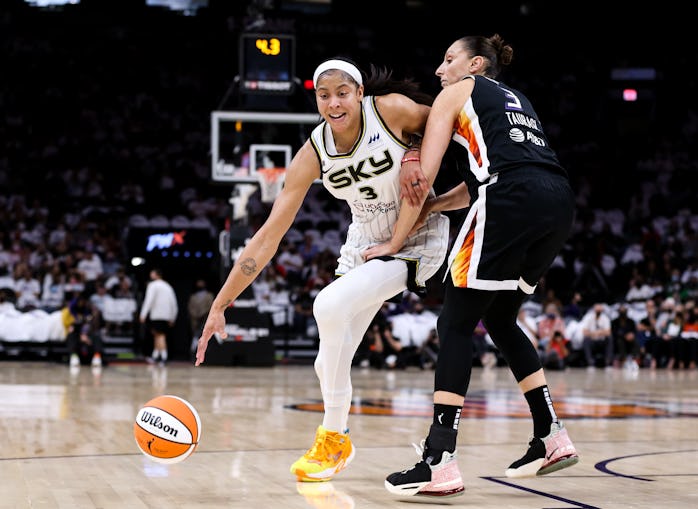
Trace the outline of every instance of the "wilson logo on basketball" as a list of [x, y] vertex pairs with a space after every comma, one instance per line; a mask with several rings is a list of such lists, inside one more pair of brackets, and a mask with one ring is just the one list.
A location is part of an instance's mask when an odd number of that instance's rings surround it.
[[154, 428], [162, 431], [174, 437], [176, 437], [178, 433], [178, 429], [174, 428], [163, 421], [160, 416], [157, 416], [149, 412], [144, 410], [140, 416], [140, 421]]
[[136, 443], [141, 452], [156, 462], [168, 464], [177, 463], [187, 458], [197, 447], [201, 434], [201, 421], [197, 411], [188, 401], [173, 395], [163, 395], [151, 399], [140, 408], [133, 423], [133, 432]]

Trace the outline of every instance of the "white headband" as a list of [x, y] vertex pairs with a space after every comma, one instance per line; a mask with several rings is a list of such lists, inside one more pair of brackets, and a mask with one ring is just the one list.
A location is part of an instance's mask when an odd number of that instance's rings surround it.
[[357, 67], [350, 63], [343, 60], [333, 59], [321, 63], [316, 69], [313, 76], [313, 84], [316, 89], [319, 76], [324, 72], [333, 69], [340, 70], [348, 74], [360, 85], [363, 83], [361, 73]]

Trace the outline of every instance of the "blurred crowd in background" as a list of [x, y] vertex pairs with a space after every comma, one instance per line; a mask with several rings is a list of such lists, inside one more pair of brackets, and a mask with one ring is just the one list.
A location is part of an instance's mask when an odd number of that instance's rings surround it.
[[[407, 2], [392, 2], [401, 23], [385, 23], [365, 10], [369, 2], [278, 2], [210, 2], [194, 16], [162, 8], [144, 8], [141, 2], [86, 1], [60, 9], [36, 9], [19, 0], [12, 0], [0, 6], [0, 49], [4, 59], [0, 91], [0, 189], [0, 312], [60, 311], [80, 295], [100, 306], [106, 298], [132, 301], [134, 313], [142, 299], [148, 267], [132, 266], [126, 238], [135, 217], [181, 217], [208, 231], [217, 252], [217, 233], [231, 227], [230, 186], [210, 181], [210, 112], [251, 108], [235, 88], [238, 36], [247, 31], [294, 33], [297, 40], [296, 70], [301, 84], [321, 60], [338, 53], [354, 58], [365, 70], [372, 64], [390, 67], [396, 76], [416, 78], [433, 95], [439, 88], [433, 73], [448, 42], [459, 35], [500, 33], [514, 48], [514, 62], [504, 81], [526, 92], [538, 107], [547, 135], [570, 174], [577, 196], [577, 221], [573, 235], [521, 315], [543, 357], [552, 366], [623, 366], [630, 357], [638, 367], [695, 368], [698, 337], [695, 302], [698, 295], [698, 163], [697, 152], [698, 111], [689, 98], [696, 93], [696, 57], [664, 35], [616, 31], [617, 11], [590, 29], [591, 13], [580, 13], [576, 30], [568, 23], [550, 24], [534, 1], [494, 17], [493, 7], [471, 7], [467, 23], [453, 21], [448, 1], [442, 8], [408, 8]], [[344, 210], [319, 189], [280, 250], [253, 290], [260, 306], [286, 334], [312, 336], [312, 298], [331, 279], [346, 220]], [[369, 332], [356, 364], [385, 368], [432, 367], [439, 343], [434, 331], [440, 300], [439, 274], [430, 283], [429, 297], [418, 303], [408, 294], [401, 303], [387, 304]], [[203, 280], [214, 293], [221, 281], [221, 261], [216, 259], [181, 270], [164, 268], [183, 304]], [[270, 109], [291, 112], [315, 112], [312, 92], [299, 87], [294, 95], [270, 102]], [[173, 356], [186, 357], [194, 329], [184, 311]], [[613, 69], [653, 69], [654, 80], [612, 80]], [[484, 330], [475, 357], [485, 366], [500, 362]], [[269, 206], [253, 198], [247, 225], [252, 232], [265, 217]], [[637, 101], [623, 101], [622, 88], [637, 89]], [[438, 192], [452, 183], [444, 171], [435, 184]], [[405, 315], [422, 325], [407, 326], [396, 317]], [[605, 325], [592, 320], [598, 311], [608, 319]], [[451, 213], [454, 228], [462, 213]]]

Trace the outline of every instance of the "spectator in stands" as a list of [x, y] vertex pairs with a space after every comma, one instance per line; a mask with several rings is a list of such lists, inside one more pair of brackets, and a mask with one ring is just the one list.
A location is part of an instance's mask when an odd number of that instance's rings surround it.
[[647, 284], [645, 276], [641, 274], [637, 273], [630, 281], [628, 290], [625, 296], [625, 301], [629, 303], [644, 301], [653, 297], [655, 292], [649, 284]]
[[252, 283], [252, 288], [259, 311], [263, 313], [268, 313], [271, 317], [273, 326], [278, 328], [283, 327], [283, 333], [288, 331], [287, 327], [292, 327], [293, 323], [293, 311], [292, 294], [285, 279], [274, 264], [270, 263], [263, 271], [263, 277], [257, 279]]
[[[644, 306], [637, 315], [630, 316], [637, 322], [642, 319], [647, 318], [652, 326], [656, 328], [659, 316], [659, 312], [657, 303], [654, 298], [650, 298], [644, 302]], [[630, 307], [628, 307], [628, 313], [630, 313]]]
[[691, 300], [698, 299], [698, 273], [694, 272], [689, 275], [689, 276], [686, 282], [683, 286], [680, 296], [681, 300], [685, 302]]
[[564, 320], [560, 315], [560, 310], [558, 306], [555, 302], [549, 302], [544, 309], [544, 315], [538, 320], [537, 325], [536, 334], [538, 338], [539, 350], [543, 352], [547, 351], [548, 344], [552, 339], [555, 332], [559, 332], [564, 339], [566, 326]]
[[698, 358], [698, 309], [696, 309], [695, 302], [691, 300], [685, 303], [684, 321], [679, 342], [680, 346], [679, 349], [680, 355], [679, 368], [684, 367], [691, 369], [695, 369]]
[[61, 309], [66, 298], [65, 286], [66, 280], [66, 276], [61, 263], [56, 261], [52, 265], [49, 271], [45, 273], [42, 283], [41, 306], [45, 311], [49, 312]]
[[95, 291], [97, 279], [103, 275], [103, 266], [101, 257], [94, 247], [88, 246], [82, 251], [76, 266], [77, 270], [83, 274], [86, 292], [92, 293]]
[[15, 274], [14, 289], [17, 298], [16, 305], [17, 309], [23, 312], [29, 311], [40, 307], [41, 285], [30, 268], [25, 262], [21, 262], [15, 268]]
[[438, 357], [438, 353], [440, 349], [440, 343], [437, 330], [434, 327], [430, 332], [427, 338], [420, 349], [420, 368], [425, 369], [431, 369], [435, 368]]
[[150, 363], [158, 362], [163, 367], [168, 360], [168, 349], [167, 338], [175, 323], [178, 313], [177, 297], [173, 288], [163, 277], [162, 269], [152, 268], [149, 274], [150, 280], [146, 287], [144, 300], [141, 308], [139, 317], [142, 324], [147, 323], [153, 338], [153, 354], [146, 360]]
[[436, 328], [438, 316], [433, 311], [426, 309], [422, 300], [413, 296], [409, 296], [406, 300], [406, 312], [394, 315], [388, 318], [392, 325], [392, 334], [399, 339], [403, 350], [401, 359], [405, 365], [420, 366], [420, 361], [419, 355], [425, 343], [430, 337], [431, 331]]
[[263, 270], [262, 275], [253, 282], [251, 286], [256, 299], [258, 303], [268, 303], [271, 301], [270, 292], [279, 285], [283, 287], [288, 286], [285, 277], [279, 272], [277, 263], [270, 262]]
[[316, 330], [317, 328], [313, 314], [313, 305], [314, 299], [306, 288], [301, 290], [291, 298], [293, 308], [292, 333], [298, 336], [306, 337], [307, 336], [316, 337]]
[[651, 349], [655, 347], [657, 336], [657, 325], [659, 317], [659, 309], [658, 305], [659, 297], [657, 294], [654, 298], [646, 300], [642, 308], [638, 307], [632, 308], [628, 305], [628, 316], [635, 322], [637, 327], [636, 338], [640, 352], [640, 358], [638, 361], [639, 367], [650, 367], [652, 358]]
[[640, 320], [637, 324], [637, 341], [641, 346], [641, 350], [643, 357], [642, 365], [640, 366], [656, 369], [657, 365], [657, 360], [660, 355], [659, 350], [662, 342], [657, 334], [656, 329], [648, 316]]
[[67, 227], [64, 220], [60, 220], [52, 229], [48, 234], [48, 243], [50, 248], [54, 248], [60, 244], [64, 243], [68, 243], [70, 234], [67, 230]]
[[27, 261], [30, 268], [37, 274], [42, 273], [53, 265], [54, 257], [52, 253], [48, 249], [46, 244], [43, 240], [43, 236], [39, 238], [42, 239], [36, 244], [31, 252]]
[[1, 237], [2, 243], [0, 243], [0, 267], [5, 267], [9, 274], [12, 274], [14, 267], [19, 260], [19, 257], [15, 251], [9, 246], [13, 245], [8, 237]]
[[67, 298], [71, 298], [81, 293], [86, 290], [83, 273], [74, 267], [71, 267], [69, 263], [66, 263], [67, 273], [66, 282], [64, 288]]
[[603, 363], [605, 367], [611, 367], [613, 363], [614, 348], [611, 327], [611, 320], [605, 310], [606, 305], [597, 301], [593, 306], [583, 317], [580, 324], [583, 336], [583, 349], [587, 366], [590, 368], [596, 367], [595, 355], [600, 352], [603, 356]]
[[130, 277], [126, 276], [127, 277], [120, 277], [115, 285], [108, 289], [110, 293], [114, 298], [131, 299], [135, 298], [136, 294], [134, 288], [133, 282], [131, 281]]
[[547, 309], [548, 305], [551, 304], [555, 305], [559, 315], [561, 311], [563, 305], [561, 300], [558, 296], [554, 288], [550, 288], [545, 286], [547, 283], [547, 277], [543, 277], [538, 285], [543, 285], [541, 289], [543, 296], [541, 300], [541, 305], [543, 310]]
[[405, 369], [406, 365], [404, 359], [406, 359], [405, 355], [415, 356], [416, 349], [405, 351], [400, 339], [393, 334], [392, 327], [392, 323], [387, 319], [390, 315], [387, 302], [376, 315], [366, 333], [364, 340], [357, 353], [357, 363], [363, 367], [371, 366], [377, 369]]
[[358, 364], [361, 367], [372, 367], [377, 369], [381, 369], [385, 366], [384, 349], [384, 341], [382, 335], [381, 327], [380, 323], [374, 321], [365, 333], [364, 338], [357, 351], [354, 358], [354, 364]]
[[102, 261], [103, 270], [103, 274], [102, 274], [104, 278], [109, 278], [117, 273], [118, 269], [123, 267], [122, 262], [114, 249], [107, 249], [104, 254], [104, 257]]
[[304, 261], [298, 250], [297, 246], [292, 242], [287, 241], [281, 245], [280, 251], [277, 257], [277, 261], [284, 269], [286, 275], [286, 279], [289, 286], [294, 287], [303, 286], [302, 276], [304, 265]]
[[138, 304], [134, 296], [130, 293], [121, 295], [113, 290], [108, 292], [100, 279], [97, 292], [90, 297], [91, 301], [98, 306], [102, 314], [104, 322], [104, 334], [111, 336], [129, 337], [133, 338], [135, 331], [134, 327], [138, 309]]
[[303, 241], [301, 243], [298, 247], [298, 253], [302, 258], [305, 266], [310, 266], [320, 251], [315, 238], [315, 234], [311, 232], [306, 232], [303, 237]]
[[673, 307], [672, 313], [663, 323], [659, 325], [659, 336], [660, 340], [654, 353], [654, 357], [656, 362], [660, 367], [664, 366], [669, 370], [673, 369], [680, 357], [680, 336], [683, 329], [684, 321], [684, 308], [682, 304], [676, 303]]
[[581, 320], [584, 314], [582, 303], [583, 299], [581, 293], [577, 291], [574, 291], [569, 302], [564, 306], [562, 314], [565, 319]]
[[72, 369], [78, 367], [84, 362], [89, 362], [94, 367], [102, 367], [103, 355], [103, 339], [101, 335], [101, 320], [99, 312], [90, 302], [88, 297], [85, 293], [81, 293], [70, 301], [64, 311], [63, 318], [67, 333], [66, 338], [67, 345], [70, 356], [69, 364]]
[[637, 325], [635, 321], [628, 316], [628, 305], [622, 302], [618, 308], [618, 314], [611, 322], [611, 331], [613, 339], [615, 356], [614, 363], [614, 367], [619, 367], [624, 363], [630, 364], [634, 363], [638, 365], [641, 363], [641, 354], [640, 347], [637, 336]]
[[[83, 214], [76, 217], [76, 221], [71, 231], [72, 237], [72, 245], [77, 249], [76, 263], [83, 259], [85, 251], [93, 239], [93, 230], [91, 224]], [[90, 265], [88, 265], [88, 270], [90, 270]]]
[[564, 370], [567, 365], [567, 359], [569, 355], [569, 351], [567, 347], [568, 339], [564, 337], [563, 332], [555, 329], [549, 341], [546, 342], [543, 352], [542, 363], [545, 368], [556, 370]]
[[13, 303], [16, 299], [15, 289], [15, 280], [10, 271], [7, 265], [0, 263], [0, 292], [7, 294], [11, 293], [13, 297]]
[[332, 281], [332, 271], [324, 266], [317, 266], [315, 273], [308, 277], [305, 282], [305, 288], [309, 293], [312, 298], [315, 298], [320, 291]]
[[[213, 294], [208, 288], [206, 281], [200, 278], [195, 281], [193, 291], [188, 300], [187, 309], [189, 315], [191, 332], [195, 342], [199, 338], [207, 315], [214, 298]], [[194, 351], [195, 346], [193, 345]]]
[[[420, 355], [419, 348], [412, 344], [406, 343], [398, 336], [394, 334], [393, 322], [390, 319], [381, 324], [377, 325], [382, 347], [377, 350], [381, 354], [383, 361], [382, 368], [403, 370], [409, 365], [417, 365]], [[374, 324], [374, 335], [376, 331]]]
[[693, 227], [690, 217], [686, 217], [683, 222], [683, 226], [681, 232], [678, 237], [681, 245], [681, 249], [683, 258], [689, 260], [694, 259], [692, 260], [698, 259], [698, 229]]
[[122, 205], [133, 213], [140, 212], [145, 201], [145, 192], [143, 187], [134, 177], [127, 175], [123, 181], [120, 188], [116, 194], [117, 198]]
[[99, 278], [96, 282], [95, 292], [89, 295], [89, 299], [91, 304], [98, 310], [100, 314], [104, 317], [105, 307], [106, 301], [113, 298], [112, 297], [107, 290], [107, 289], [104, 283], [103, 278]]
[[108, 291], [111, 291], [125, 281], [128, 287], [132, 287], [132, 281], [130, 277], [126, 274], [126, 271], [123, 265], [119, 265], [116, 269], [114, 273], [108, 276], [105, 281], [105, 286]]

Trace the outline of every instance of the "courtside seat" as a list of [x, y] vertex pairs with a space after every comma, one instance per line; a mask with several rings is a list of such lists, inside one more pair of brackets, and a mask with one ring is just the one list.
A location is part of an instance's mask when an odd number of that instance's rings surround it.
[[126, 336], [130, 345], [135, 331], [134, 326], [137, 314], [137, 301], [133, 298], [107, 298], [104, 302], [102, 317], [104, 321], [105, 329], [105, 343], [112, 341], [114, 337]]
[[155, 215], [151, 217], [148, 223], [150, 227], [161, 228], [170, 228], [170, 219], [164, 215], [160, 214], [159, 215]]
[[129, 217], [128, 225], [132, 227], [147, 227], [149, 224], [148, 218], [142, 214], [134, 214]]
[[176, 215], [171, 218], [170, 223], [173, 228], [178, 229], [182, 229], [191, 227], [191, 221], [187, 216], [181, 215]]
[[137, 308], [137, 301], [133, 298], [108, 298], [104, 300], [103, 317], [104, 321], [108, 323], [120, 323], [131, 322], [134, 318]]

